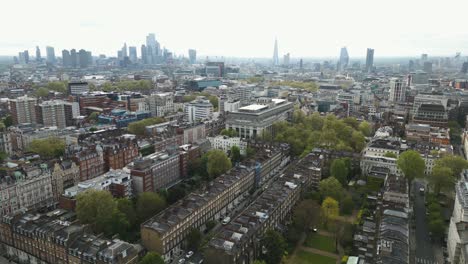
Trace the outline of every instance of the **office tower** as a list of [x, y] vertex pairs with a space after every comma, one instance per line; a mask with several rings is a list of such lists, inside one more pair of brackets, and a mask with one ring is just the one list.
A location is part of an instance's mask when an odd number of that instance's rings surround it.
[[88, 62], [88, 66], [91, 66], [93, 64], [93, 60], [91, 51], [86, 51]]
[[273, 65], [277, 66], [278, 64], [279, 66], [278, 48], [278, 43], [276, 38], [275, 40], [274, 48], [273, 61]]
[[10, 109], [14, 123], [15, 124], [29, 123], [36, 124], [36, 114], [35, 107], [37, 100], [36, 98], [32, 98], [27, 96], [19, 97], [18, 98], [9, 100]]
[[39, 46], [36, 46], [36, 61], [39, 62], [41, 61], [41, 52]]
[[67, 50], [62, 50], [62, 63], [63, 67], [70, 67], [71, 65], [71, 59], [70, 52]]
[[349, 61], [349, 57], [348, 52], [346, 47], [342, 47], [344, 48], [341, 48], [340, 54], [339, 67], [338, 67], [340, 71], [344, 70], [348, 67]]
[[80, 68], [84, 68], [88, 67], [89, 60], [88, 55], [88, 54], [85, 49], [80, 49], [79, 52], [79, 64]]
[[374, 49], [367, 48], [366, 61], [366, 72], [368, 72], [372, 71], [374, 59]]
[[425, 63], [424, 61], [423, 68], [423, 69], [426, 73], [431, 74], [432, 72], [432, 62], [426, 61]]
[[461, 74], [462, 73], [466, 74], [468, 71], [468, 62], [463, 62], [461, 70]]
[[80, 95], [83, 93], [89, 92], [89, 86], [87, 82], [70, 82], [68, 85], [68, 91], [70, 95]]
[[72, 68], [76, 68], [78, 64], [78, 58], [77, 53], [75, 49], [72, 49], [70, 52], [71, 62], [71, 66]]
[[411, 71], [409, 72], [414, 71], [415, 67], [415, 62], [412, 60], [410, 60], [408, 66], [408, 70]]
[[185, 105], [185, 112], [186, 118], [189, 123], [196, 123], [203, 120], [210, 120], [213, 114], [213, 106], [210, 102], [209, 100], [204, 97], [198, 97], [197, 99]]
[[123, 61], [123, 54], [122, 50], [118, 50], [117, 53], [117, 57], [119, 61]]
[[56, 60], [54, 48], [50, 46], [47, 46], [46, 48], [46, 52], [47, 62], [53, 64], [55, 64]]
[[390, 81], [390, 91], [389, 100], [393, 102], [404, 102], [406, 98], [406, 86], [401, 78], [392, 78]]
[[192, 49], [189, 49], [188, 52], [189, 56], [189, 60], [191, 64], [195, 64], [196, 62], [196, 50]]
[[290, 63], [290, 53], [288, 53], [284, 55], [283, 58], [283, 65], [288, 66]]
[[421, 56], [421, 60], [423, 63], [427, 61], [428, 59], [428, 54], [422, 54]]
[[121, 50], [122, 50], [122, 58], [125, 59], [125, 57], [128, 57], [127, 46], [127, 45], [125, 42], [124, 45]]
[[299, 65], [300, 69], [303, 69], [303, 59], [300, 59]]
[[142, 62], [143, 64], [147, 64], [149, 63], [148, 58], [147, 51], [147, 47], [144, 45], [142, 45], [141, 48], [141, 56]]
[[132, 63], [136, 63], [137, 61], [137, 48], [134, 46], [130, 46], [129, 49], [129, 58]]
[[147, 53], [148, 59], [150, 63], [157, 63], [158, 59], [161, 55], [160, 46], [159, 41], [158, 43], [156, 39], [154, 33], [150, 33], [146, 38]]
[[19, 52], [18, 56], [19, 60], [19, 63], [24, 64], [28, 64], [29, 62], [29, 54], [27, 50], [26, 50], [22, 52]]

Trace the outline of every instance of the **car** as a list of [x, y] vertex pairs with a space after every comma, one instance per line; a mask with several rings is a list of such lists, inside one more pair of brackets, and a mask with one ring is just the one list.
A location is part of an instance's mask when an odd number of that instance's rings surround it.
[[313, 232], [318, 232], [318, 229], [314, 227], [313, 230]]
[[424, 194], [425, 192], [425, 188], [423, 187], [422, 186], [419, 190], [421, 194]]
[[181, 263], [185, 263], [185, 259], [183, 258], [181, 259], [179, 259], [178, 263], [181, 264]]
[[230, 221], [231, 220], [230, 217], [227, 217], [223, 219], [222, 223], [223, 225], [227, 225]]
[[189, 251], [185, 256], [185, 258], [189, 258], [195, 253], [193, 251]]

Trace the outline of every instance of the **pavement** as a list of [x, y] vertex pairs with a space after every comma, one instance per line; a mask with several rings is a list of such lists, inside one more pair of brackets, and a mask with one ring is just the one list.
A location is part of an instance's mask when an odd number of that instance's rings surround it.
[[434, 257], [433, 251], [433, 247], [431, 239], [429, 235], [429, 230], [428, 225], [426, 219], [426, 215], [425, 196], [418, 191], [421, 187], [425, 188], [425, 184], [422, 182], [414, 180], [412, 192], [414, 197], [414, 204], [413, 204], [415, 220], [415, 247], [416, 245], [415, 254], [415, 261], [412, 263], [419, 264], [437, 264]]

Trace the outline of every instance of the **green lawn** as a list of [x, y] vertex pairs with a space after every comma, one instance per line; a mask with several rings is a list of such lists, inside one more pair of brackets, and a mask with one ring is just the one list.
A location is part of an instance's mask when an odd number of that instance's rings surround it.
[[303, 250], [299, 250], [301, 251], [298, 251], [294, 258], [289, 261], [289, 263], [294, 264], [334, 264], [336, 263], [336, 259], [325, 256], [323, 256], [312, 253]]
[[321, 235], [317, 233], [310, 233], [305, 242], [305, 246], [333, 253], [336, 253], [335, 241], [334, 238], [326, 236]]

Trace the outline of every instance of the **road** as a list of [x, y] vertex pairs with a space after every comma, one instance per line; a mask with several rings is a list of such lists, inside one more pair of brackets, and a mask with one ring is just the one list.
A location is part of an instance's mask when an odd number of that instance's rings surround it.
[[414, 197], [414, 204], [413, 206], [414, 210], [416, 231], [415, 234], [416, 243], [415, 262], [413, 263], [420, 264], [436, 264], [434, 257], [431, 240], [429, 235], [429, 231], [426, 218], [425, 196], [419, 192], [420, 187], [426, 187], [422, 182], [414, 181], [413, 188], [412, 192]]

